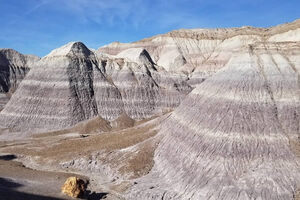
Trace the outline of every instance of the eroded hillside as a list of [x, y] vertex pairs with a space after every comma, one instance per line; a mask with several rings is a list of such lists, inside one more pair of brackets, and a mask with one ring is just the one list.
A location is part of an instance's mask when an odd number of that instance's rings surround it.
[[[86, 175], [90, 182], [89, 190], [108, 193], [107, 199], [178, 199], [182, 200], [215, 199], [241, 200], [260, 199], [295, 199], [299, 196], [300, 180], [300, 51], [299, 20], [295, 22], [270, 28], [258, 28], [248, 27], [224, 29], [201, 29], [179, 30], [128, 44], [115, 43], [102, 47], [96, 51], [89, 50], [84, 44], [77, 42], [70, 43], [53, 51], [36, 63], [0, 114], [0, 154], [13, 155], [15, 160], [23, 163], [26, 167], [41, 170], [72, 172]], [[23, 183], [30, 179], [17, 174], [14, 179]], [[50, 195], [60, 188], [52, 183], [54, 189]]]

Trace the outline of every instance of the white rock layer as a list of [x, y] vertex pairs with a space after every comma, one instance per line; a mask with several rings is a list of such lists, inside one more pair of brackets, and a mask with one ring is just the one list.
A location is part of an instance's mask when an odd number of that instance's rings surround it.
[[189, 83], [195, 86], [202, 82], [206, 78], [210, 76], [226, 65], [232, 56], [234, 52], [238, 50], [247, 44], [253, 44], [257, 42], [269, 41], [274, 42], [296, 41], [300, 41], [299, 31], [300, 29], [300, 19], [291, 23], [268, 28], [243, 27], [239, 28], [213, 29], [182, 29], [170, 32], [166, 34], [159, 35], [139, 41], [131, 43], [123, 43], [115, 42], [97, 49], [100, 52], [115, 55], [122, 55], [140, 48], [147, 50], [155, 63], [168, 71], [173, 71], [182, 73], [189, 76], [190, 80]]

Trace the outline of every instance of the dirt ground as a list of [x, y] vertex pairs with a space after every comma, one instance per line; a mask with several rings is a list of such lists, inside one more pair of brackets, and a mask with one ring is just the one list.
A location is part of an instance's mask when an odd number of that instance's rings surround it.
[[81, 178], [87, 181], [87, 178], [76, 174], [59, 172], [50, 172], [34, 170], [25, 167], [21, 162], [14, 161], [14, 155], [6, 155], [4, 156], [0, 156], [0, 195], [1, 199], [10, 200], [23, 200], [28, 199], [32, 200], [65, 199], [71, 199], [66, 196], [62, 194], [60, 189], [66, 179], [71, 176], [76, 176]]
[[[47, 199], [71, 199], [61, 193], [61, 187], [66, 179], [71, 176], [77, 176], [89, 182], [88, 190], [84, 199], [102, 199], [113, 200], [122, 199], [121, 194], [131, 186], [134, 179], [149, 173], [154, 163], [153, 160], [154, 152], [158, 143], [156, 136], [158, 130], [157, 125], [159, 121], [164, 120], [166, 116], [156, 118], [142, 121], [123, 129], [107, 129], [108, 125], [101, 121], [100, 125], [106, 125], [102, 129], [97, 126], [95, 119], [84, 124], [84, 128], [80, 128], [78, 125], [73, 128], [60, 131], [40, 133], [18, 140], [4, 140], [0, 141], [0, 196], [7, 200], [12, 199]], [[83, 159], [90, 159], [95, 152], [101, 152], [96, 165], [105, 165], [117, 174], [118, 180], [106, 173], [100, 171], [96, 174], [88, 168], [71, 167], [62, 168], [60, 163]], [[86, 124], [92, 124], [95, 130], [102, 130], [96, 134], [95, 131], [86, 128]], [[95, 176], [100, 177], [101, 183], [96, 179]], [[96, 160], [88, 160], [89, 163]]]

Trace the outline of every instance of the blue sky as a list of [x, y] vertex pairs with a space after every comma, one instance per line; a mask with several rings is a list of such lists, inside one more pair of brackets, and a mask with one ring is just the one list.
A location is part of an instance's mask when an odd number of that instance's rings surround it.
[[33, 54], [41, 56], [48, 54], [51, 50], [60, 46], [70, 41], [81, 41], [91, 48], [96, 48], [114, 41], [126, 42], [130, 42], [138, 40], [158, 34], [181, 28], [202, 28], [225, 27], [233, 27], [247, 25], [265, 27], [292, 21], [300, 17], [300, 0], [0, 0], [0, 48], [12, 48], [24, 54]]

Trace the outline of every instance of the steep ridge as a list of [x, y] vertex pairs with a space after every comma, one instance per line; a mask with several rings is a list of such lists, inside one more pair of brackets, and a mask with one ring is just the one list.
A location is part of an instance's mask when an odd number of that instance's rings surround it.
[[153, 62], [148, 53], [148, 52], [143, 49], [133, 49], [135, 50], [116, 56], [111, 56], [100, 54], [97, 56], [102, 58], [100, 68], [103, 73], [118, 89], [121, 93], [124, 110], [128, 116], [134, 119], [139, 119], [148, 118], [156, 114], [165, 112], [178, 106], [181, 101], [185, 96], [185, 95], [191, 91], [191, 86], [187, 84], [186, 77], [176, 73], [167, 72], [163, 69], [161, 69]]
[[47, 56], [41, 59], [36, 65], [28, 74], [22, 82], [14, 95], [0, 115], [1, 122], [3, 126], [13, 128], [25, 130], [29, 128], [64, 128], [95, 116], [98, 114], [93, 88], [93, 67], [96, 62], [95, 56], [81, 43], [69, 43], [61, 48], [53, 51]]
[[62, 47], [54, 50], [48, 55], [40, 60], [22, 82], [19, 88], [5, 108], [0, 114], [0, 126], [11, 128], [15, 130], [42, 129], [49, 130], [70, 127], [80, 122], [94, 117], [99, 116], [107, 120], [114, 120], [124, 113], [133, 119], [144, 119], [177, 107], [186, 94], [193, 89], [185, 82], [187, 77], [181, 76], [174, 76], [170, 73], [163, 71], [162, 75], [158, 72], [155, 64], [146, 50], [142, 49], [128, 54], [129, 58], [111, 57], [100, 54], [96, 55], [92, 52], [83, 44], [79, 42], [72, 42]]
[[209, 78], [190, 93], [181, 104], [164, 123], [158, 135], [162, 138], [154, 157], [155, 164], [150, 174], [140, 179], [129, 191], [127, 195], [128, 199], [221, 199], [225, 200], [250, 199], [292, 199], [300, 185], [300, 166], [299, 160], [293, 152], [291, 144], [299, 138], [300, 107], [300, 78], [299, 74], [300, 42], [271, 43], [269, 42], [246, 46], [234, 55], [225, 67], [213, 76]]
[[38, 57], [30, 55], [23, 55], [16, 51], [12, 49], [0, 49], [0, 111], [8, 101], [11, 95], [16, 89], [20, 82], [25, 76], [30, 69], [34, 62], [38, 61], [39, 59]]
[[236, 28], [214, 29], [182, 29], [159, 35], [139, 41], [131, 43], [123, 43], [115, 42], [97, 49], [100, 52], [116, 55], [123, 51], [127, 51], [132, 48], [142, 48], [147, 50], [151, 56], [154, 62], [166, 69], [168, 71], [173, 71], [180, 72], [188, 76], [190, 80], [189, 83], [195, 86], [202, 82], [205, 79], [213, 74], [226, 65], [235, 51], [247, 44], [251, 44], [264, 41], [282, 42], [287, 41], [300, 41], [300, 20], [290, 23], [269, 28], [262, 28], [246, 27]]

